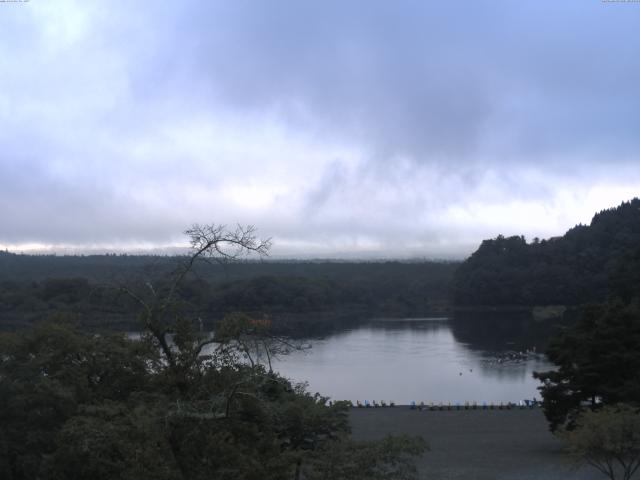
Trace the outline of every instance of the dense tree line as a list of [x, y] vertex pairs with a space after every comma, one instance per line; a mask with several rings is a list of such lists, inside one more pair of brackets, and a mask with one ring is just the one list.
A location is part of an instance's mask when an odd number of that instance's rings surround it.
[[[640, 342], [640, 199], [636, 198], [617, 207], [596, 213], [589, 226], [577, 225], [561, 237], [528, 243], [523, 236], [503, 237], [483, 241], [479, 248], [456, 271], [453, 282], [453, 295], [457, 305], [502, 307], [509, 306], [560, 305], [572, 306], [562, 327], [551, 337], [546, 352], [549, 359], [557, 365], [553, 370], [535, 373], [535, 377], [542, 381], [541, 390], [544, 411], [552, 431], [561, 432], [581, 456], [598, 468], [611, 466], [613, 461], [622, 461], [629, 472], [637, 467], [637, 438], [626, 438], [626, 430], [620, 427], [630, 418], [637, 423], [640, 404], [640, 356], [638, 349]], [[605, 446], [604, 438], [616, 438]], [[618, 446], [622, 453], [616, 458]], [[607, 414], [593, 416], [600, 411]], [[613, 470], [607, 471], [613, 479]]]
[[[133, 280], [116, 289], [137, 309], [142, 334], [138, 341], [114, 334], [98, 334], [73, 328], [60, 321], [40, 324], [20, 332], [0, 334], [0, 478], [11, 480], [50, 479], [204, 480], [209, 478], [246, 480], [413, 479], [417, 474], [410, 457], [421, 454], [426, 446], [421, 438], [390, 437], [378, 442], [358, 443], [350, 439], [346, 404], [308, 393], [303, 385], [294, 385], [271, 370], [271, 358], [298, 347], [293, 340], [279, 335], [268, 320], [239, 313], [226, 315], [213, 334], [196, 331], [185, 299], [187, 280], [193, 276], [196, 260], [206, 258], [233, 258], [243, 252], [266, 253], [270, 243], [256, 239], [252, 226], [231, 231], [217, 225], [194, 226], [187, 231], [193, 252], [165, 277], [143, 282]], [[66, 280], [35, 285], [39, 301], [77, 302], [95, 289], [87, 280]]]
[[425, 449], [421, 439], [399, 437], [371, 443], [358, 443], [350, 440], [346, 403], [329, 404], [326, 398], [309, 393], [260, 365], [240, 362], [238, 344], [219, 337], [218, 349], [206, 355], [193, 354], [200, 340], [187, 328], [176, 330], [173, 362], [166, 360], [150, 332], [137, 342], [115, 335], [91, 335], [58, 322], [41, 324], [20, 334], [0, 334], [0, 477], [7, 480], [48, 479], [208, 479], [381, 479], [414, 478], [415, 469], [409, 460]]
[[483, 241], [479, 248], [457, 269], [453, 283], [454, 298], [457, 305], [577, 305], [597, 301], [603, 301], [613, 294], [628, 300], [640, 292], [640, 200], [636, 198], [617, 207], [597, 213], [589, 226], [579, 225], [569, 230], [564, 236], [541, 241], [536, 239], [529, 243], [521, 236], [503, 237]]
[[589, 226], [578, 225], [560, 238], [527, 243], [523, 237], [500, 237], [484, 241], [480, 247], [456, 272], [454, 284], [456, 302], [469, 305], [573, 305], [570, 316], [549, 340], [545, 353], [557, 368], [534, 374], [541, 382], [542, 405], [551, 430], [566, 442], [572, 455], [597, 469], [609, 478], [631, 478], [640, 466], [640, 437], [637, 432], [640, 421], [640, 302], [640, 200], [635, 199], [616, 208], [597, 213]]
[[536, 377], [543, 382], [540, 388], [543, 398], [543, 406], [552, 431], [562, 427], [572, 428], [583, 410], [596, 409], [604, 405], [630, 404], [640, 408], [640, 353], [637, 348], [640, 343], [640, 303], [636, 300], [626, 304], [618, 299], [604, 303], [585, 307], [581, 317], [574, 325], [564, 328], [551, 339], [547, 351], [548, 358], [558, 366], [555, 370], [535, 373]]
[[[219, 320], [228, 312], [241, 311], [272, 315], [275, 319], [307, 316], [307, 318], [329, 318], [331, 314], [353, 314], [351, 318], [371, 314], [413, 315], [440, 311], [448, 306], [448, 286], [456, 264], [432, 262], [409, 263], [393, 262], [371, 263], [275, 263], [241, 262], [215, 266], [201, 261], [195, 270], [197, 274], [185, 279], [179, 286], [181, 307], [195, 318], [201, 317], [206, 324]], [[124, 270], [108, 278], [105, 273], [100, 279], [93, 270], [95, 263], [88, 263], [84, 276], [68, 277], [27, 278], [23, 272], [21, 279], [0, 281], [0, 328], [8, 329], [26, 325], [62, 312], [74, 315], [86, 325], [116, 328], [133, 328], [137, 325], [135, 304], [117, 288], [132, 281], [161, 283], [178, 259], [163, 259], [160, 265], [151, 262], [140, 267], [136, 263], [119, 265]], [[25, 262], [28, 270], [40, 261], [74, 265], [78, 257], [34, 257], [10, 255], [12, 261]], [[78, 271], [62, 269], [68, 273], [83, 273], [82, 268]]]
[[[198, 262], [197, 272], [200, 277], [212, 282], [239, 280], [263, 276], [321, 278], [359, 283], [368, 280], [378, 281], [382, 276], [392, 282], [407, 276], [414, 280], [434, 277], [433, 284], [441, 281], [440, 275], [450, 274], [456, 267], [459, 262], [416, 260], [399, 261], [395, 260], [367, 261], [323, 260], [283, 260], [238, 258], [232, 261], [220, 262]], [[129, 276], [154, 276], [161, 277], [172, 270], [184, 260], [185, 256], [164, 256], [119, 254], [93, 255], [29, 255], [0, 251], [0, 280], [27, 281], [38, 281], [50, 278], [86, 278], [92, 282], [113, 282]]]
[[582, 315], [574, 325], [565, 327], [551, 338], [547, 351], [548, 358], [556, 364], [555, 370], [533, 373], [542, 383], [540, 389], [543, 399], [542, 405], [551, 430], [566, 442], [572, 455], [578, 460], [592, 466], [612, 480], [619, 478], [631, 480], [640, 465], [640, 355], [638, 348], [640, 341], [640, 296], [626, 300], [616, 295], [606, 302], [582, 307]]

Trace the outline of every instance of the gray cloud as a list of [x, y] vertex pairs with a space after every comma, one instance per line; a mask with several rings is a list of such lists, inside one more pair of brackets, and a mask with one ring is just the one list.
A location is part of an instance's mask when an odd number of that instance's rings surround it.
[[[640, 39], [631, 33], [640, 11], [582, 2], [538, 2], [525, 6], [511, 2], [402, 2], [392, 5], [379, 2], [319, 2], [315, 4], [284, 1], [272, 3], [238, 2], [228, 11], [200, 11], [204, 25], [192, 25], [184, 43], [198, 45], [187, 54], [186, 69], [199, 72], [200, 81], [237, 108], [278, 108], [298, 126], [300, 110], [312, 113], [314, 127], [333, 136], [338, 132], [383, 153], [410, 155], [427, 162], [443, 155], [449, 161], [465, 160], [479, 153], [495, 154], [496, 143], [503, 145], [499, 153], [544, 156], [559, 149], [573, 149], [577, 143], [609, 153], [609, 148], [636, 153], [639, 101], [633, 90], [640, 73], [640, 65], [634, 60], [640, 47]], [[207, 20], [216, 17], [234, 28], [212, 28]], [[184, 21], [184, 33], [196, 5]]]
[[143, 3], [119, 2], [69, 2], [0, 5], [0, 206], [1, 212], [0, 243], [15, 248], [28, 243], [47, 245], [159, 245], [176, 242], [180, 231], [194, 221], [251, 222], [275, 238], [279, 253], [377, 252], [446, 255], [466, 253], [482, 238], [500, 233], [556, 234], [594, 212], [636, 194], [640, 180], [640, 95], [640, 38], [634, 33], [640, 17], [637, 5], [579, 1], [369, 2], [299, 2], [294, 0], [213, 2], [198, 1]]

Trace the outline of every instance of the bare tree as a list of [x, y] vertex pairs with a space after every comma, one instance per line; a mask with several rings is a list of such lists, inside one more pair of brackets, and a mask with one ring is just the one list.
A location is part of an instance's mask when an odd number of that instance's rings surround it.
[[[163, 285], [156, 285], [150, 280], [143, 286], [131, 286], [121, 285], [119, 288], [136, 302], [141, 308], [141, 319], [144, 327], [157, 343], [169, 368], [176, 370], [180, 362], [170, 344], [168, 335], [176, 330], [179, 313], [176, 305], [178, 289], [187, 276], [192, 273], [198, 261], [215, 262], [221, 263], [235, 260], [253, 254], [263, 257], [268, 255], [272, 239], [258, 239], [254, 225], [245, 226], [237, 225], [235, 229], [229, 229], [224, 225], [203, 225], [195, 224], [184, 232], [189, 238], [191, 251], [168, 276]], [[213, 342], [210, 337], [196, 343], [188, 350], [188, 358], [182, 358], [183, 361], [195, 361], [205, 346]]]
[[304, 350], [310, 348], [308, 344], [288, 338], [273, 330], [271, 320], [267, 317], [257, 318], [241, 313], [235, 313], [225, 316], [216, 333], [215, 341], [219, 342], [222, 349], [228, 346], [234, 351], [238, 352], [248, 361], [252, 368], [263, 364], [263, 357], [266, 361], [264, 365], [269, 373], [273, 372], [273, 360], [294, 351]]

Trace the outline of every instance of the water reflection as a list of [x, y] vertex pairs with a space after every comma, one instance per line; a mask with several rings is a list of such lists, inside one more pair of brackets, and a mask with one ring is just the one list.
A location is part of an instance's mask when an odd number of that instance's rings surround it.
[[296, 352], [280, 359], [276, 367], [283, 374], [295, 380], [309, 382], [311, 389], [336, 399], [383, 400], [405, 403], [412, 401], [439, 402], [496, 402], [517, 401], [538, 396], [536, 388], [539, 384], [531, 377], [534, 370], [545, 370], [551, 367], [542, 356], [532, 355], [513, 361], [497, 361], [501, 352], [542, 348], [544, 338], [533, 339], [531, 327], [516, 317], [511, 325], [504, 319], [476, 319], [476, 325], [469, 323], [470, 319], [458, 317], [454, 319], [376, 319], [364, 325], [311, 341], [313, 348], [306, 352]]
[[553, 322], [540, 322], [534, 320], [529, 312], [517, 312], [491, 311], [485, 312], [469, 311], [467, 312], [457, 312], [455, 316], [451, 318], [450, 326], [456, 340], [474, 350], [494, 352], [502, 352], [506, 350], [523, 351], [535, 349], [540, 352], [544, 350], [548, 339], [555, 327]]

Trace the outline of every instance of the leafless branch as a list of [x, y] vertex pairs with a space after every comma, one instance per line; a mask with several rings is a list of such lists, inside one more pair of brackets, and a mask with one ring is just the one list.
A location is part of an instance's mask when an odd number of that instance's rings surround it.
[[259, 239], [256, 234], [257, 230], [253, 225], [243, 226], [237, 225], [235, 230], [227, 230], [225, 225], [209, 224], [205, 225], [195, 224], [184, 232], [189, 238], [192, 252], [185, 263], [178, 269], [162, 307], [163, 311], [172, 302], [176, 291], [186, 275], [192, 271], [196, 261], [200, 258], [207, 260], [226, 261], [234, 260], [242, 256], [253, 253], [262, 257], [267, 256], [272, 243], [271, 238]]

